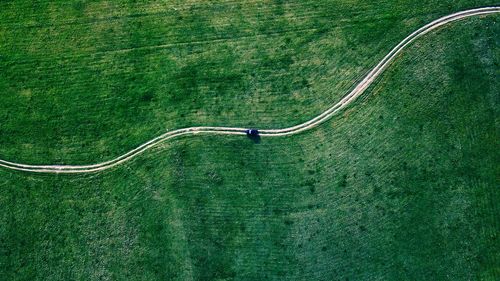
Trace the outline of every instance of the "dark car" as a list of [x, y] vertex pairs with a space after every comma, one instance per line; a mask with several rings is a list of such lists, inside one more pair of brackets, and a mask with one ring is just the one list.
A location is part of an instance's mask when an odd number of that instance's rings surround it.
[[259, 134], [258, 130], [256, 129], [247, 129], [246, 132], [247, 135], [250, 136], [258, 136]]

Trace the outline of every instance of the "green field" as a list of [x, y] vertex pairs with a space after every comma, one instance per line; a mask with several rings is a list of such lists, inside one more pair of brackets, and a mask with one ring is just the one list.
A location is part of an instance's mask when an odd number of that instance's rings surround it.
[[110, 159], [170, 129], [200, 125], [217, 125], [281, 127], [302, 122], [323, 111], [342, 96], [397, 43], [414, 30], [436, 18], [460, 10], [495, 3], [491, 1], [347, 1], [221, 1], [216, 3], [205, 1], [175, 1], [160, 4], [149, 1], [16, 1], [0, 1], [0, 88], [3, 92], [0, 107], [0, 154], [3, 159], [34, 164], [58, 163], [85, 164]]
[[[500, 276], [500, 194], [498, 188], [500, 153], [500, 78], [500, 16], [467, 19], [429, 34], [410, 46], [366, 94], [341, 114], [311, 131], [290, 137], [264, 138], [257, 144], [244, 137], [220, 136], [183, 137], [170, 141], [125, 164], [102, 173], [79, 175], [43, 175], [0, 169], [0, 280], [498, 280]], [[110, 159], [169, 129], [195, 125], [283, 127], [306, 121], [336, 102], [401, 39], [427, 22], [452, 12], [496, 3], [492, 1], [228, 1], [197, 1], [148, 2], [144, 1], [0, 1], [0, 158], [29, 164], [90, 164]]]

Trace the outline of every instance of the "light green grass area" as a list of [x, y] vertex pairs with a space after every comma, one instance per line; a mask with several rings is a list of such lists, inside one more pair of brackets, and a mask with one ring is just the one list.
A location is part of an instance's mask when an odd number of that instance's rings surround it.
[[[5, 280], [496, 280], [500, 274], [499, 215], [499, 16], [469, 19], [430, 34], [409, 47], [366, 94], [341, 114], [316, 129], [291, 137], [262, 139], [259, 145], [244, 137], [203, 136], [178, 138], [108, 172], [87, 175], [37, 175], [0, 169], [0, 274]], [[89, 116], [80, 113], [66, 116], [58, 115], [54, 123], [33, 125], [28, 117], [16, 125], [19, 138], [26, 126], [39, 126], [33, 133], [43, 135], [48, 127], [58, 136], [73, 135], [71, 142], [44, 142], [68, 147], [68, 151], [47, 154], [27, 154], [33, 151], [41, 153], [42, 143], [34, 141], [30, 151], [19, 150], [22, 141], [3, 139], [1, 151], [20, 159], [84, 159], [101, 151], [89, 146], [94, 137], [112, 155], [161, 128], [162, 117], [168, 126], [201, 122], [232, 121], [236, 123], [254, 122], [256, 119], [270, 125], [293, 123], [295, 118], [305, 120], [340, 96], [405, 30], [420, 25], [423, 20], [445, 14], [461, 6], [413, 1], [413, 8], [382, 14], [378, 6], [360, 5], [367, 14], [333, 12], [342, 11], [340, 3], [316, 11], [335, 14], [340, 18], [318, 19], [320, 26], [359, 32], [359, 22], [372, 28], [365, 34], [373, 37], [364, 41], [353, 35], [361, 46], [354, 46], [351, 54], [336, 54], [350, 47], [325, 47], [311, 60], [323, 60], [317, 70], [302, 75], [319, 90], [307, 90], [296, 101], [287, 93], [282, 96], [270, 89], [280, 89], [278, 75], [296, 77], [297, 67], [282, 68], [272, 59], [267, 67], [261, 57], [248, 61], [237, 59], [234, 70], [221, 61], [248, 52], [228, 47], [227, 51], [202, 59], [178, 54], [187, 69], [196, 73], [189, 79], [169, 80], [183, 69], [169, 66], [172, 53], [163, 50], [154, 52], [146, 64], [143, 57], [135, 65], [139, 69], [151, 67], [151, 75], [160, 75], [169, 82], [152, 85], [144, 72], [130, 85], [107, 79], [114, 76], [113, 71], [133, 71], [125, 66], [107, 67], [96, 62], [107, 57], [111, 64], [120, 58], [135, 61], [135, 56], [108, 52], [105, 41], [85, 42], [77, 48], [89, 53], [100, 50], [103, 54], [86, 57], [88, 66], [68, 58], [68, 65], [60, 66], [49, 55], [47, 64], [69, 71], [69, 65], [109, 69], [111, 76], [89, 75], [90, 84], [65, 84], [53, 88], [54, 112], [32, 109], [43, 120], [65, 105], [68, 111], [108, 112], [112, 108], [119, 110], [104, 118], [102, 130], [112, 134], [86, 137], [94, 121], [75, 126], [73, 133], [63, 131]], [[118, 95], [112, 90], [114, 83], [124, 87], [152, 87], [151, 102], [143, 102], [138, 96], [133, 110], [126, 106], [134, 95]], [[255, 83], [234, 88], [232, 82], [220, 84], [202, 77], [225, 77], [241, 66], [256, 80], [241, 79], [234, 83]], [[206, 25], [186, 25], [184, 37], [192, 33], [196, 38], [215, 36], [200, 31]], [[164, 35], [151, 42], [122, 42], [116, 49], [164, 43]], [[37, 104], [35, 86], [26, 87], [27, 104]], [[296, 56], [308, 56], [308, 50], [293, 50], [290, 44], [275, 55], [285, 56], [288, 47]], [[107, 137], [123, 135], [115, 150], [110, 148]], [[238, 108], [240, 101], [252, 101], [251, 111]], [[260, 13], [269, 17], [277, 12], [264, 5]], [[292, 41], [308, 38], [308, 31], [293, 35]], [[402, 28], [400, 18], [416, 13]], [[195, 51], [198, 47], [177, 47], [179, 52]], [[73, 141], [83, 146], [88, 154], [82, 156]], [[68, 79], [88, 83], [72, 72]], [[310, 11], [310, 4], [298, 7], [296, 11]], [[389, 0], [380, 4], [380, 8], [390, 10]], [[6, 98], [9, 103], [25, 103], [20, 99]], [[234, 13], [250, 14], [248, 9], [235, 9]], [[24, 114], [2, 104], [11, 114]], [[48, 92], [39, 92], [40, 100], [47, 100]], [[221, 22], [238, 19], [213, 16]], [[324, 46], [315, 39], [308, 43], [317, 47]], [[215, 87], [226, 88], [215, 98]], [[205, 51], [214, 48], [214, 42], [203, 47]], [[32, 77], [24, 77], [27, 84], [35, 83]], [[125, 32], [117, 28], [109, 37]], [[337, 66], [340, 58], [345, 59], [345, 66]], [[286, 12], [275, 20], [287, 20]], [[256, 38], [243, 39], [250, 45]], [[421, 6], [438, 13], [426, 13]], [[248, 95], [242, 95], [240, 90], [247, 89]], [[178, 96], [167, 89], [180, 91]]]
[[286, 127], [308, 120], [333, 104], [343, 95], [396, 44], [411, 32], [429, 21], [459, 10], [492, 4], [496, 1], [472, 1], [468, 0], [336, 1], [173, 1], [17, 1], [0, 1], [0, 87], [1, 91], [0, 116], [0, 159], [33, 164], [61, 163], [66, 164], [87, 164], [111, 159], [168, 130], [189, 126], [205, 125], [248, 126], [264, 128]]

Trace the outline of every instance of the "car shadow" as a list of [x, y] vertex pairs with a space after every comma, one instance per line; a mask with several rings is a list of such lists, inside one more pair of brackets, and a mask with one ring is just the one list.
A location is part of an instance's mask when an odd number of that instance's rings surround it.
[[258, 144], [261, 142], [261, 138], [260, 135], [256, 134], [258, 135], [253, 135], [247, 134], [247, 137], [255, 143]]

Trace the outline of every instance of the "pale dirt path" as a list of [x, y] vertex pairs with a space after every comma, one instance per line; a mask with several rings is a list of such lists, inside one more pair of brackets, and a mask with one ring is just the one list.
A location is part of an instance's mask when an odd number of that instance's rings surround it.
[[[324, 122], [351, 103], [365, 91], [374, 81], [389, 65], [404, 48], [418, 38], [435, 29], [449, 23], [473, 16], [487, 15], [496, 13], [500, 13], [500, 6], [467, 10], [449, 15], [436, 20], [420, 28], [408, 36], [395, 47], [377, 64], [355, 88], [337, 103], [316, 117], [304, 123], [291, 127], [279, 129], [259, 129], [260, 136], [265, 137], [272, 137], [293, 135], [313, 128]], [[86, 173], [102, 171], [118, 165], [165, 141], [182, 135], [205, 134], [230, 135], [245, 135], [246, 128], [226, 127], [191, 127], [170, 131], [149, 141], [130, 151], [114, 159], [101, 163], [90, 165], [33, 165], [11, 162], [0, 159], [0, 167], [21, 171], [43, 173]]]

